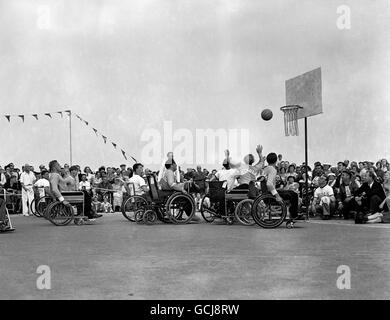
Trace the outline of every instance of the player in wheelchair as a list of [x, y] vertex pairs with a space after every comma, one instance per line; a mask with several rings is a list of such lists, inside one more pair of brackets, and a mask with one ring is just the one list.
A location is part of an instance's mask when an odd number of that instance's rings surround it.
[[[287, 221], [286, 225], [288, 228], [293, 227], [295, 220], [299, 218], [298, 211], [298, 205], [299, 199], [297, 193], [291, 190], [276, 190], [275, 186], [276, 182], [277, 170], [276, 171], [277, 155], [274, 153], [269, 153], [266, 158], [268, 166], [264, 168], [263, 173], [266, 180], [266, 192], [258, 196], [254, 201], [252, 207], [252, 214], [253, 218], [257, 224], [264, 228], [276, 228], [285, 221]], [[289, 215], [287, 218], [287, 207], [285, 201], [289, 202]]]
[[64, 179], [61, 175], [61, 168], [59, 164], [55, 159], [49, 163], [50, 175], [49, 174], [50, 185], [50, 191], [54, 201], [49, 204], [45, 212], [45, 217], [51, 222], [56, 225], [61, 226], [69, 224], [72, 220], [76, 224], [82, 224], [87, 221], [103, 216], [93, 212], [91, 204], [91, 195], [86, 191], [77, 191], [76, 184], [77, 167], [74, 166], [70, 168], [70, 176]]
[[[173, 160], [169, 159], [165, 164], [166, 169], [160, 183], [160, 189], [158, 184], [156, 174], [151, 174], [147, 175], [148, 189], [145, 185], [143, 189], [143, 194], [135, 194], [129, 197], [122, 206], [122, 214], [129, 220], [135, 222], [143, 222], [147, 224], [153, 224], [158, 219], [163, 222], [170, 222], [176, 224], [183, 224], [188, 223], [194, 219], [195, 211], [195, 205], [194, 200], [189, 193], [192, 183], [183, 183], [177, 182], [176, 174], [177, 166]], [[138, 190], [137, 184], [133, 181], [136, 190]], [[141, 171], [141, 167], [136, 168]]]

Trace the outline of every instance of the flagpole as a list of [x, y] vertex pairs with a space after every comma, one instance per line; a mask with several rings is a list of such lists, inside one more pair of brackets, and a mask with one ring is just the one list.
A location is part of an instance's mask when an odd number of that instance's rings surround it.
[[72, 120], [71, 122], [72, 117], [72, 113], [70, 110], [69, 115], [69, 138], [70, 154], [70, 166], [72, 166]]

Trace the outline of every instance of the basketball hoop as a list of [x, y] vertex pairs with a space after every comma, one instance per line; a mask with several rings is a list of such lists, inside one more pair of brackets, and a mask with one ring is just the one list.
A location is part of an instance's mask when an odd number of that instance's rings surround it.
[[298, 122], [298, 110], [303, 108], [301, 106], [297, 105], [288, 105], [280, 108], [284, 113], [284, 121], [285, 135], [287, 136], [291, 135], [293, 136], [297, 136], [299, 135]]

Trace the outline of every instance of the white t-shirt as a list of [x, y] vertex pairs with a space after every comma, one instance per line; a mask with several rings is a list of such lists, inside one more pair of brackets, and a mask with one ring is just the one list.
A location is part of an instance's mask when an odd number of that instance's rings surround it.
[[315, 190], [314, 194], [314, 198], [316, 198], [320, 199], [324, 196], [329, 196], [327, 197], [334, 196], [333, 188], [328, 185], [327, 185], [323, 187], [324, 188], [319, 187]]
[[[135, 195], [140, 195], [144, 194], [144, 192], [141, 187], [146, 186], [146, 183], [144, 179], [140, 176], [136, 174], [135, 174], [129, 179], [129, 183], [132, 183], [134, 186]], [[133, 191], [132, 187], [130, 184], [129, 187], [132, 194]]]
[[41, 178], [33, 185], [37, 187], [38, 187], [40, 197], [41, 197], [45, 196], [45, 187], [49, 187], [50, 189], [50, 182], [48, 180]]
[[33, 172], [32, 171], [28, 172], [30, 173], [24, 172], [23, 171], [20, 177], [20, 182], [24, 184], [24, 186], [28, 187], [32, 187], [36, 179], [36, 178]]
[[84, 189], [82, 188], [85, 187], [85, 190], [89, 190], [91, 189], [91, 185], [89, 181], [80, 181], [79, 184], [79, 190], [80, 190]]
[[227, 169], [222, 169], [217, 172], [215, 176], [220, 181], [224, 181], [227, 183], [222, 186], [226, 187], [227, 191], [229, 191], [233, 189], [237, 185], [236, 177], [239, 173], [240, 172], [236, 169], [231, 169], [225, 170]]

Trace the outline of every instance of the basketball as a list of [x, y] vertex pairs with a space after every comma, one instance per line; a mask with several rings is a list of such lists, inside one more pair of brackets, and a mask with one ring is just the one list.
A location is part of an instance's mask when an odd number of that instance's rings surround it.
[[261, 116], [263, 120], [268, 121], [273, 117], [273, 114], [271, 110], [269, 109], [265, 109], [261, 112]]

